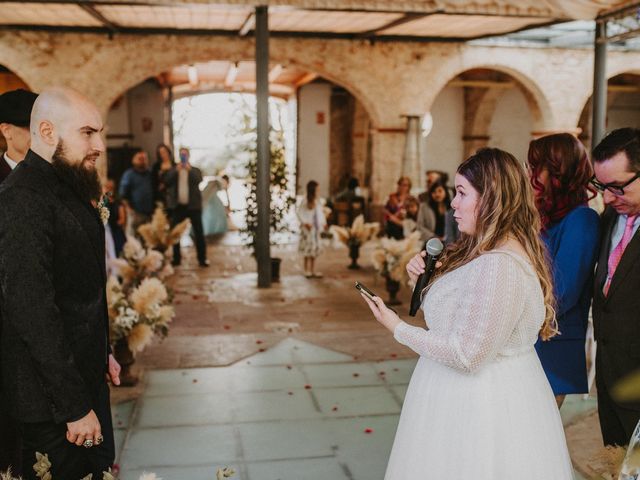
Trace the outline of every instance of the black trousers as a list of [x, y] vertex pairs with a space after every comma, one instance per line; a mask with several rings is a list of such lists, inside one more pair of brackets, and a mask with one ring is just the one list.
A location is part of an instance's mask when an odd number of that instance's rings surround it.
[[102, 444], [88, 448], [72, 444], [66, 439], [67, 423], [57, 424], [52, 422], [22, 423], [23, 451], [22, 449], [23, 477], [27, 480], [38, 480], [32, 467], [36, 462], [35, 452], [46, 453], [52, 466], [50, 471], [54, 479], [74, 480], [83, 478], [91, 473], [94, 479], [102, 479], [102, 472], [107, 471], [113, 464], [115, 457], [115, 447], [110, 407], [109, 389], [106, 382], [97, 393], [94, 403], [94, 409], [101, 426], [101, 430], [104, 440]]
[[[174, 226], [187, 218], [190, 219], [195, 239], [195, 243], [197, 254], [198, 262], [203, 265], [207, 258], [206, 251], [206, 246], [203, 229], [202, 218], [202, 210], [191, 210], [186, 207], [188, 206], [178, 206], [173, 211], [172, 225]], [[179, 242], [173, 246], [173, 260], [174, 264], [179, 264], [181, 261], [181, 254]]]
[[596, 359], [596, 382], [598, 398], [598, 412], [604, 445], [612, 445], [625, 446], [629, 444], [629, 441], [640, 418], [640, 410], [636, 404], [628, 404], [617, 402], [611, 398], [610, 393], [600, 375], [601, 369], [601, 360]]
[[20, 424], [8, 415], [9, 409], [5, 402], [0, 394], [0, 472], [5, 472], [10, 466], [14, 476], [19, 476], [22, 472], [21, 467], [21, 443]]

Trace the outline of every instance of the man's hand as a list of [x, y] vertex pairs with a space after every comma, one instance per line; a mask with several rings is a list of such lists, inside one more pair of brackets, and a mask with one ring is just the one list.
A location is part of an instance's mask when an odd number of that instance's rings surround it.
[[67, 423], [67, 432], [66, 436], [68, 441], [78, 446], [82, 446], [85, 440], [91, 440], [95, 446], [100, 443], [99, 438], [101, 438], [101, 426], [94, 411], [92, 409], [86, 416], [77, 421]]
[[111, 353], [108, 359], [108, 369], [107, 380], [112, 382], [114, 386], [119, 386], [121, 382], [119, 376], [121, 371], [121, 367], [115, 358]]

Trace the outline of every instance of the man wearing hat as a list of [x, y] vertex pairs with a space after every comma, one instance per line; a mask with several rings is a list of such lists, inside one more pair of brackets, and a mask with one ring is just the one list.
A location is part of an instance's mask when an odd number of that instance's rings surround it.
[[[18, 89], [0, 95], [0, 135], [5, 139], [7, 146], [6, 151], [0, 157], [0, 182], [1, 184], [19, 162], [23, 160], [30, 145], [30, 134], [29, 127], [31, 113], [37, 94], [22, 89]], [[14, 474], [21, 474], [21, 445], [18, 426], [14, 420], [10, 418], [0, 388], [0, 471], [4, 471], [11, 467]]]
[[22, 89], [17, 89], [0, 95], [0, 133], [6, 141], [7, 147], [6, 151], [0, 158], [0, 184], [8, 176], [18, 163], [23, 160], [30, 145], [30, 133], [29, 128], [31, 111], [38, 94]]

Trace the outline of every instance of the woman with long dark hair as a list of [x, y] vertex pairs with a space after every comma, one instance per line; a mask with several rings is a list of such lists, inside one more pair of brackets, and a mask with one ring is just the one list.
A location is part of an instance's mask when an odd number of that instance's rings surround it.
[[317, 193], [318, 183], [312, 180], [307, 183], [306, 190], [306, 195], [302, 202], [298, 208], [297, 213], [301, 226], [299, 246], [299, 251], [304, 258], [304, 275], [308, 278], [321, 278], [322, 274], [315, 271], [315, 261], [320, 253], [320, 235], [326, 226], [326, 219], [321, 201]]
[[166, 207], [166, 195], [167, 191], [165, 179], [165, 176], [167, 172], [174, 168], [175, 164], [173, 154], [169, 146], [165, 144], [159, 144], [156, 149], [156, 161], [152, 167], [152, 177], [153, 183], [154, 201], [163, 203]]
[[[417, 480], [454, 478], [539, 480], [543, 479], [570, 480], [573, 474], [561, 420], [552, 392], [534, 348], [539, 334], [548, 339], [556, 333], [551, 275], [545, 258], [544, 247], [539, 235], [541, 226], [530, 183], [523, 165], [508, 153], [497, 149], [481, 149], [459, 166], [455, 179], [456, 195], [452, 204], [462, 237], [446, 250], [440, 267], [424, 294], [423, 307], [427, 329], [405, 323], [377, 297], [367, 301], [376, 319], [393, 333], [397, 341], [411, 348], [420, 356], [408, 388], [386, 474], [385, 480]], [[413, 281], [425, 270], [424, 255], [419, 253], [410, 262], [406, 269]]]
[[542, 220], [543, 236], [553, 267], [554, 286], [557, 303], [556, 312], [560, 335], [548, 341], [539, 340], [535, 347], [560, 407], [566, 394], [588, 393], [588, 385], [585, 346], [589, 309], [592, 295], [591, 281], [597, 254], [599, 237], [599, 216], [586, 203], [595, 193], [588, 182], [594, 174], [585, 149], [577, 138], [567, 132], [545, 136], [531, 142], [528, 154], [528, 162], [531, 181], [535, 195], [535, 202]]

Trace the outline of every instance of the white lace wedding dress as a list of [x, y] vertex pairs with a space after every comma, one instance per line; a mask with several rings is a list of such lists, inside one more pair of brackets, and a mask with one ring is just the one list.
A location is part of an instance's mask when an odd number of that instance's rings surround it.
[[503, 250], [494, 250], [439, 278], [425, 296], [423, 307], [428, 330], [402, 323], [394, 331], [395, 338], [418, 353], [420, 357], [409, 385], [386, 473], [385, 480], [436, 480], [459, 479], [488, 480], [562, 480], [574, 478], [560, 417], [555, 400], [534, 348], [544, 317], [544, 307], [542, 291], [532, 266], [517, 254]]

